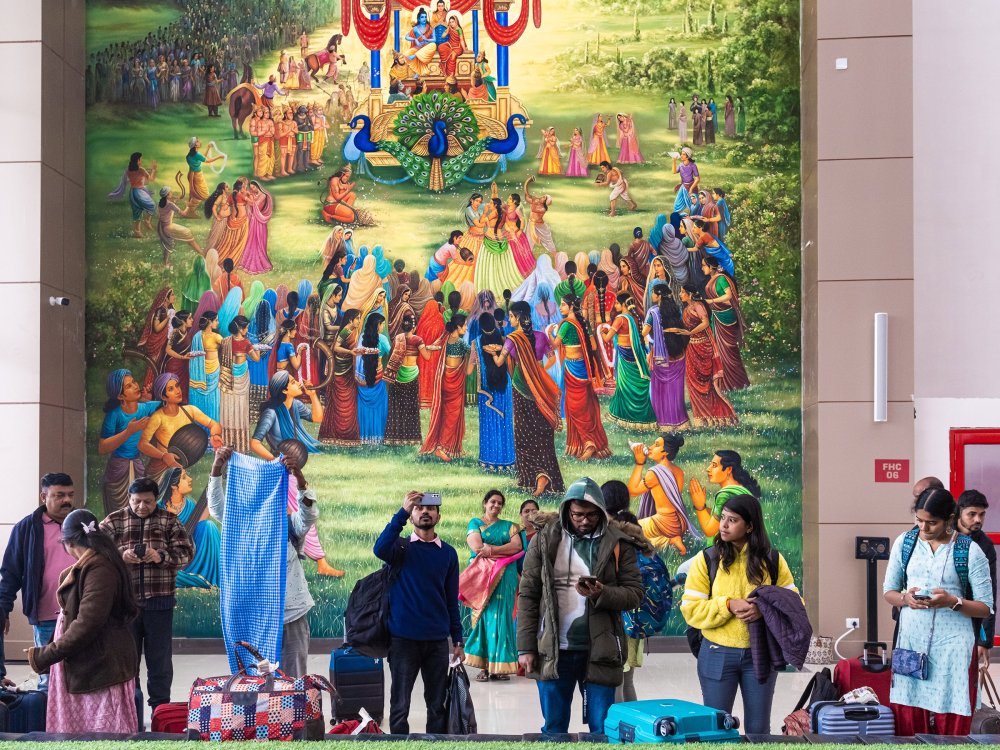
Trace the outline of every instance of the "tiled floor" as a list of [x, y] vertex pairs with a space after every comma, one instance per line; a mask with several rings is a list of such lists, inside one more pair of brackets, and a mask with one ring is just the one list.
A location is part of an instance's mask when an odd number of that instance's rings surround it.
[[[472, 692], [480, 733], [495, 734], [520, 734], [540, 731], [542, 720], [536, 687], [531, 679], [513, 678], [508, 682], [473, 683]], [[693, 657], [688, 654], [659, 654], [647, 654], [644, 667], [637, 671], [635, 681], [638, 699], [671, 698], [699, 701], [701, 696]], [[187, 700], [188, 688], [196, 677], [228, 673], [228, 664], [224, 656], [183, 655], [174, 657], [173, 701]], [[778, 733], [785, 716], [790, 713], [810, 678], [813, 667], [807, 667], [808, 672], [779, 674], [772, 712], [772, 731]], [[425, 729], [426, 713], [422, 698], [422, 686], [419, 679], [414, 689], [410, 718], [411, 732], [421, 732]], [[312, 673], [328, 675], [329, 657], [317, 654], [310, 656], [309, 666]], [[581, 719], [582, 705], [577, 697], [570, 732], [587, 731]], [[9, 665], [9, 677], [17, 682], [27, 677], [29, 673], [26, 665]], [[1000, 681], [1000, 666], [994, 665], [991, 670], [996, 680]], [[388, 708], [389, 673], [386, 667], [386, 712]], [[741, 704], [738, 697], [734, 715], [742, 716]], [[470, 677], [475, 677], [475, 670], [470, 670]], [[330, 712], [328, 703], [324, 712]]]

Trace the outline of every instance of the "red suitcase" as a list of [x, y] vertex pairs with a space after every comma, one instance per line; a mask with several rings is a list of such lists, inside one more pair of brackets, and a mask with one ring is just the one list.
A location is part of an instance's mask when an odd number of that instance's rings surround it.
[[184, 703], [166, 703], [158, 706], [153, 711], [152, 718], [151, 731], [174, 734], [186, 734], [188, 727], [188, 705]]
[[886, 706], [890, 705], [891, 670], [887, 668], [877, 672], [866, 670], [858, 658], [840, 660], [836, 665], [833, 678], [838, 694], [843, 695], [857, 688], [866, 686], [871, 688], [877, 694], [880, 704]]

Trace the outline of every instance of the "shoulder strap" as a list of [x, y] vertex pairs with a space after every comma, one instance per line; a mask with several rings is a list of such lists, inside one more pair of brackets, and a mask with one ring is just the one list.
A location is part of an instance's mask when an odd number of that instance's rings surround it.
[[961, 534], [957, 536], [954, 549], [954, 561], [957, 573], [959, 577], [961, 586], [967, 597], [971, 597], [970, 591], [969, 574], [969, 558], [970, 548], [972, 540], [969, 536]]
[[905, 534], [902, 542], [901, 561], [902, 566], [905, 573], [917, 542], [919, 532], [917, 528], [913, 528]]
[[779, 553], [776, 549], [772, 548], [768, 557], [766, 563], [771, 581], [771, 585], [777, 586], [780, 566], [779, 563]]
[[709, 581], [709, 598], [711, 598], [715, 579], [717, 575], [720, 560], [718, 553], [714, 547], [703, 550], [706, 563]]

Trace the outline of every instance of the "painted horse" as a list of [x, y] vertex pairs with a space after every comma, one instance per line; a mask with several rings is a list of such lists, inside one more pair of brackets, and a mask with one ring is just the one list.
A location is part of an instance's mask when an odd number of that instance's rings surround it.
[[234, 139], [246, 138], [243, 129], [245, 121], [252, 113], [256, 107], [261, 105], [261, 98], [259, 93], [252, 83], [241, 83], [229, 92], [227, 97], [230, 117], [232, 121]]
[[318, 52], [309, 54], [304, 58], [304, 62], [309, 71], [311, 77], [318, 82], [317, 73], [332, 60], [339, 58], [346, 64], [346, 59], [342, 56], [338, 55], [338, 50], [343, 38], [341, 34], [335, 34], [329, 39], [328, 43], [324, 49]]

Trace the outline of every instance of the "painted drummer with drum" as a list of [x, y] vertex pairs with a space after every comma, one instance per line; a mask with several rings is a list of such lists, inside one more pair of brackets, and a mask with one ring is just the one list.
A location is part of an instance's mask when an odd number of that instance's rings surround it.
[[178, 375], [174, 373], [162, 373], [155, 379], [153, 386], [153, 399], [161, 402], [160, 408], [153, 412], [143, 431], [138, 444], [139, 451], [150, 458], [145, 474], [159, 483], [169, 468], [189, 468], [204, 455], [210, 442], [213, 449], [222, 447], [222, 429], [220, 424], [203, 413], [198, 407], [183, 404], [183, 396]]

